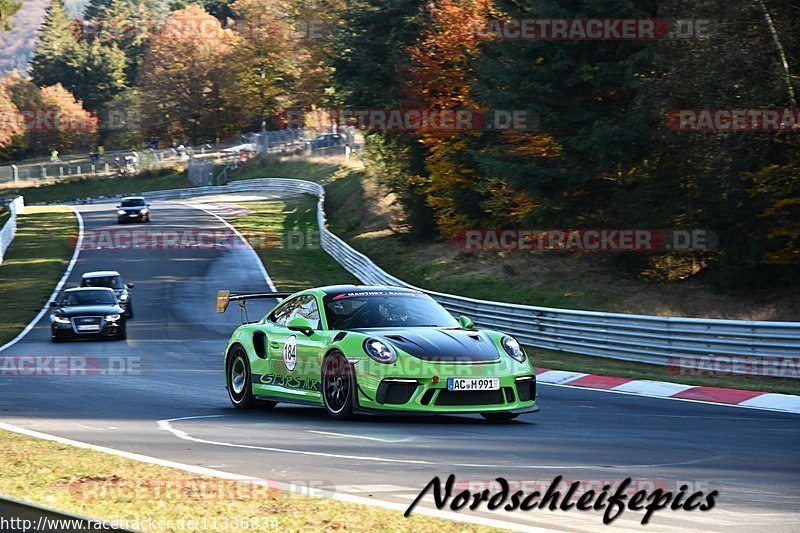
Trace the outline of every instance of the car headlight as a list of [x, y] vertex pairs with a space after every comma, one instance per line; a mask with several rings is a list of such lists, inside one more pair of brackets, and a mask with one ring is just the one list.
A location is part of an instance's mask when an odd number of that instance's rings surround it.
[[116, 321], [120, 319], [120, 314], [111, 314], [105, 316], [106, 321]]
[[513, 337], [505, 336], [501, 339], [501, 343], [506, 353], [514, 359], [520, 362], [524, 362], [525, 358], [525, 353], [517, 341]]
[[121, 294], [119, 298], [120, 301], [123, 302], [127, 301], [129, 299], [129, 295], [127, 294]]
[[120, 209], [119, 211], [118, 209], [118, 215], [125, 215], [126, 213], [126, 211]]
[[140, 211], [142, 215], [143, 214], [147, 214], [149, 211], [149, 209], [145, 208]]
[[69, 318], [53, 315], [52, 316], [52, 321], [58, 323], [63, 324], [67, 324], [71, 323]]
[[377, 339], [373, 338], [369, 338], [364, 341], [363, 347], [366, 353], [373, 359], [378, 362], [388, 364], [395, 362], [397, 358], [397, 354], [392, 346]]

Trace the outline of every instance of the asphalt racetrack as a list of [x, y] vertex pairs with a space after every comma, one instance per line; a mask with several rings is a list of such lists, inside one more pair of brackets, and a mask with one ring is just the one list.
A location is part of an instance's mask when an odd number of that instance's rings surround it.
[[[1, 353], [5, 356], [75, 355], [103, 362], [111, 359], [135, 363], [140, 370], [114, 375], [59, 377], [0, 377], [0, 421], [75, 440], [193, 465], [406, 504], [436, 475], [445, 478], [452, 473], [463, 483], [481, 484], [497, 477], [540, 485], [559, 475], [570, 481], [605, 482], [632, 477], [645, 486], [674, 490], [685, 482], [702, 491], [718, 490], [717, 506], [709, 512], [659, 511], [647, 526], [640, 526], [642, 513], [627, 511], [607, 529], [611, 531], [743, 531], [796, 532], [800, 526], [800, 460], [800, 416], [772, 412], [545, 385], [538, 386], [540, 411], [506, 424], [488, 424], [478, 417], [407, 418], [364, 416], [345, 422], [330, 420], [322, 409], [281, 405], [273, 411], [240, 412], [232, 409], [223, 386], [222, 353], [230, 333], [240, 323], [236, 306], [220, 316], [214, 312], [216, 290], [259, 291], [268, 289], [257, 255], [245, 249], [156, 249], [83, 249], [68, 282], [75, 285], [83, 271], [113, 269], [134, 283], [135, 318], [128, 323], [128, 341], [50, 343], [47, 316], [22, 340]], [[562, 531], [603, 531], [602, 512], [567, 512], [538, 510], [526, 512], [483, 511], [472, 513], [505, 521], [518, 528], [539, 527]], [[221, 221], [202, 210], [180, 203], [154, 203], [151, 224], [124, 226], [132, 231], [175, 230], [197, 228], [229, 231]], [[113, 205], [79, 206], [88, 232], [117, 229]], [[262, 317], [270, 303], [256, 301], [249, 305], [251, 320]], [[433, 507], [431, 497], [419, 505]]]

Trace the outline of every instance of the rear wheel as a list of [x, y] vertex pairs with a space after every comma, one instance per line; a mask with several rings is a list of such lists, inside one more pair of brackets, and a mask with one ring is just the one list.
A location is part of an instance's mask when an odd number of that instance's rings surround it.
[[503, 422], [512, 420], [518, 417], [519, 413], [499, 412], [497, 413], [481, 413], [481, 416], [485, 419], [490, 422]]
[[249, 361], [247, 354], [243, 347], [237, 345], [232, 351], [228, 358], [226, 373], [226, 383], [230, 400], [234, 407], [238, 409], [249, 409], [255, 407], [256, 403], [252, 393], [252, 385]]
[[323, 402], [326, 410], [333, 419], [345, 419], [351, 416], [353, 412], [354, 379], [352, 373], [352, 368], [341, 352], [333, 352], [325, 358], [322, 368], [322, 388]]

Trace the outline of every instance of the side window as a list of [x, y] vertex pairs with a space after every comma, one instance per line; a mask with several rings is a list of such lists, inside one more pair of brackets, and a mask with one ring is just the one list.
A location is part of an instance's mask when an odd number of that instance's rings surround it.
[[281, 305], [268, 316], [268, 321], [275, 323], [277, 325], [284, 326], [288, 323], [289, 315], [291, 312], [297, 299], [296, 298]]
[[307, 318], [315, 329], [319, 329], [321, 325], [319, 310], [315, 299], [313, 295], [303, 295], [286, 302], [268, 316], [268, 320], [280, 326], [286, 326], [291, 319], [298, 316]]
[[299, 301], [297, 306], [293, 310], [289, 319], [299, 316], [308, 319], [314, 329], [320, 329], [321, 325], [319, 311], [315, 297], [312, 295], [305, 295], [298, 298]]

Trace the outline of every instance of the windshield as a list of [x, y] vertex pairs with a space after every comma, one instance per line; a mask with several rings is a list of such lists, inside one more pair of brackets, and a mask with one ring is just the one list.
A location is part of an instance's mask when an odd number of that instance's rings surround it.
[[115, 289], [122, 289], [123, 287], [122, 281], [120, 276], [104, 276], [100, 277], [96, 277], [84, 278], [82, 281], [81, 286], [86, 287], [103, 287]]
[[400, 291], [366, 291], [324, 296], [323, 300], [330, 329], [337, 330], [357, 328], [402, 327], [426, 326], [435, 327], [457, 327], [458, 323], [447, 311], [427, 295], [421, 293]]
[[126, 200], [122, 200], [121, 205], [123, 207], [135, 207], [144, 206], [146, 202], [142, 199], [124, 199]]
[[117, 303], [114, 293], [109, 291], [103, 291], [87, 290], [85, 291], [74, 291], [67, 293], [62, 301], [62, 306], [106, 305], [113, 305]]

